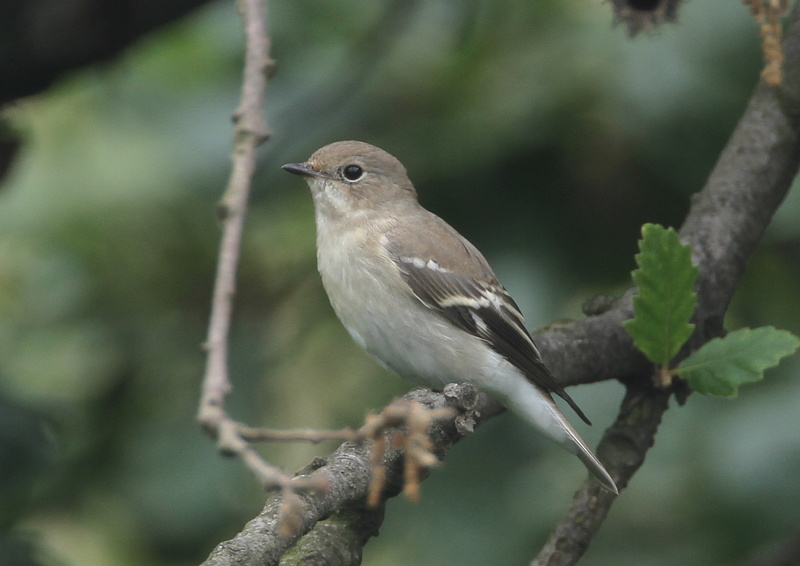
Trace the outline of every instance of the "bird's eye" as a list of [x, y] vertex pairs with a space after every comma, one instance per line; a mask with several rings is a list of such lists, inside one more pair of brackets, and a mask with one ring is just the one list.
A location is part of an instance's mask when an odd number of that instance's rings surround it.
[[364, 172], [361, 166], [355, 165], [349, 165], [344, 167], [343, 172], [345, 178], [350, 181], [356, 181], [362, 177]]

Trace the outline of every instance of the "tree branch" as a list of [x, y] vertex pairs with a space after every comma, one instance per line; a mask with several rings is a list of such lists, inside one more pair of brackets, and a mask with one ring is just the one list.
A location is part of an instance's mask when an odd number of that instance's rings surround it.
[[[390, 446], [384, 454], [383, 463], [387, 470], [380, 504], [372, 509], [365, 505], [371, 478], [370, 450], [365, 444], [346, 442], [327, 458], [318, 458], [296, 474], [296, 478], [306, 478], [315, 483], [326, 485], [326, 489], [302, 494], [300, 521], [295, 532], [287, 536], [280, 528], [280, 495], [273, 496], [259, 515], [248, 523], [236, 537], [217, 546], [202, 566], [246, 565], [261, 566], [278, 564], [285, 552], [289, 551], [288, 556], [298, 556], [296, 546], [302, 546], [306, 552], [321, 552], [327, 557], [326, 564], [359, 564], [357, 561], [334, 561], [335, 556], [354, 560], [361, 555], [361, 548], [377, 531], [382, 521], [385, 501], [401, 492], [403, 485], [404, 462], [402, 450]], [[472, 432], [474, 427], [502, 410], [501, 406], [469, 385], [449, 384], [441, 394], [425, 389], [417, 389], [403, 397], [409, 401], [415, 401], [433, 410], [449, 407], [458, 410], [458, 416], [436, 421], [428, 433], [440, 460], [453, 444]], [[325, 546], [330, 538], [331, 527], [327, 523], [332, 520], [336, 523], [335, 529], [347, 528], [351, 534], [337, 543], [336, 550], [329, 555]], [[288, 562], [288, 557], [283, 564], [308, 563], [304, 562]], [[288, 551], [294, 544], [296, 549]]]
[[231, 388], [228, 373], [228, 340], [242, 234], [251, 182], [255, 170], [257, 150], [268, 138], [270, 134], [264, 119], [262, 107], [268, 72], [272, 64], [269, 54], [270, 45], [266, 24], [266, 8], [262, 0], [242, 0], [240, 6], [246, 41], [243, 84], [239, 105], [233, 116], [235, 124], [232, 157], [232, 168], [228, 183], [219, 205], [223, 226], [206, 346], [208, 354], [198, 415], [198, 419], [205, 429], [217, 438], [219, 449], [226, 454], [237, 454], [264, 485], [287, 488], [292, 480], [280, 469], [265, 462], [242, 436], [239, 425], [229, 417], [224, 407], [224, 401]]
[[[683, 240], [692, 244], [693, 260], [700, 268], [697, 284], [696, 330], [686, 350], [692, 349], [723, 333], [723, 318], [749, 260], [776, 210], [788, 191], [800, 165], [800, 125], [798, 118], [800, 95], [800, 10], [795, 10], [784, 45], [791, 78], [781, 89], [759, 84], [731, 138], [722, 153], [703, 190], [694, 197], [690, 211], [680, 231]], [[651, 387], [640, 378], [637, 385], [629, 384], [617, 421], [605, 433], [597, 450], [619, 487], [623, 487], [643, 462], [647, 450], [653, 445], [658, 425], [668, 406], [669, 393]], [[571, 508], [556, 528], [531, 566], [568, 566], [576, 563], [599, 528], [615, 498], [599, 492], [592, 482], [586, 482], [575, 496]], [[617, 324], [621, 312], [630, 312], [630, 291], [618, 307], [594, 319], [609, 317]], [[599, 322], [590, 318], [583, 323]]]

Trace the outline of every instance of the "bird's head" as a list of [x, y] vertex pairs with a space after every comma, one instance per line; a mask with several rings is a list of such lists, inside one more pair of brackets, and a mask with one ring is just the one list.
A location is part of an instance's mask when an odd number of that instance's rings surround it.
[[306, 162], [282, 165], [283, 170], [304, 177], [309, 184], [318, 214], [329, 216], [350, 215], [356, 212], [416, 203], [416, 191], [408, 178], [406, 170], [399, 160], [383, 150], [363, 142], [355, 141], [339, 141], [323, 147], [312, 154]]

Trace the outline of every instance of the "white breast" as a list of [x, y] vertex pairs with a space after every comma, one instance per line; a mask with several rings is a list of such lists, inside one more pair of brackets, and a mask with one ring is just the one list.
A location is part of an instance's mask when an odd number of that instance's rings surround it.
[[489, 350], [479, 339], [466, 335], [443, 317], [425, 307], [413, 294], [386, 253], [382, 236], [391, 221], [387, 219], [382, 226], [370, 223], [371, 230], [359, 226], [345, 231], [337, 230], [318, 218], [318, 267], [333, 309], [354, 340], [375, 359], [399, 376], [430, 387], [440, 388], [446, 383], [464, 381], [481, 382], [481, 377], [472, 373], [485, 365], [485, 358]]

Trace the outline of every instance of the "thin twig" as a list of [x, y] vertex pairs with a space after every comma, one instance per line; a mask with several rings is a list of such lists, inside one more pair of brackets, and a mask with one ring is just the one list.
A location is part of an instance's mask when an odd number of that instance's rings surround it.
[[242, 234], [251, 184], [256, 165], [257, 150], [270, 136], [262, 108], [268, 73], [274, 65], [269, 55], [270, 44], [266, 23], [266, 6], [263, 0], [241, 0], [239, 6], [245, 34], [245, 55], [242, 90], [239, 104], [233, 116], [235, 125], [234, 130], [231, 173], [218, 209], [223, 226], [207, 340], [205, 346], [208, 354], [198, 415], [198, 420], [207, 431], [216, 437], [219, 450], [224, 453], [238, 456], [266, 489], [280, 489], [281, 503], [278, 522], [280, 533], [288, 537], [299, 523], [302, 503], [299, 494], [304, 491], [324, 489], [326, 482], [322, 480], [313, 482], [305, 478], [294, 478], [279, 468], [270, 464], [253, 449], [242, 433], [252, 430], [241, 426], [228, 415], [225, 409], [225, 399], [231, 388], [228, 372], [228, 343]]
[[280, 429], [256, 428], [239, 425], [238, 430], [241, 437], [246, 440], [252, 442], [296, 442], [301, 441], [310, 442], [315, 444], [320, 442], [332, 440], [345, 441], [355, 441], [361, 439], [362, 437], [358, 430], [348, 427], [336, 430], [296, 429]]
[[228, 341], [242, 234], [252, 177], [255, 169], [257, 149], [270, 135], [264, 119], [262, 106], [267, 79], [266, 72], [271, 64], [269, 53], [270, 44], [266, 26], [266, 8], [262, 0], [241, 0], [240, 7], [246, 41], [243, 84], [239, 105], [234, 115], [235, 124], [232, 157], [232, 168], [227, 187], [219, 205], [223, 228], [207, 339], [205, 346], [208, 354], [198, 415], [198, 419], [204, 428], [217, 437], [220, 450], [240, 456], [262, 481], [284, 483], [285, 474], [262, 460], [241, 436], [238, 425], [230, 419], [224, 407], [225, 399], [231, 388], [228, 372]]

